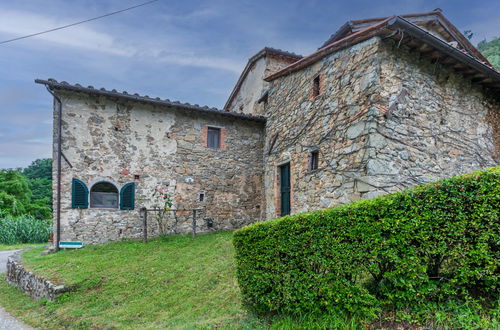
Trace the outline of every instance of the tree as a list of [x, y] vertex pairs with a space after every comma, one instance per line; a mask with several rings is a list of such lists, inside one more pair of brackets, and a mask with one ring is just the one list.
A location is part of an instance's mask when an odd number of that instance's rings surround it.
[[11, 170], [2, 170], [0, 173], [0, 212], [4, 215], [21, 215], [26, 213], [28, 204], [30, 204], [32, 192], [29, 188], [27, 179], [17, 171]]
[[500, 37], [498, 37], [488, 42], [484, 40], [480, 42], [479, 41], [478, 48], [487, 59], [491, 62], [493, 66], [500, 70]]
[[31, 215], [39, 219], [45, 219], [50, 218], [51, 214], [50, 199], [45, 197], [36, 200], [32, 200], [33, 194], [30, 188], [29, 180], [19, 172], [14, 170], [0, 170], [0, 216], [8, 216]]
[[22, 174], [26, 176], [29, 179], [33, 179], [44, 178], [50, 180], [52, 179], [52, 159], [47, 158], [45, 159], [38, 159], [34, 161], [26, 168], [22, 170]]
[[28, 179], [29, 188], [31, 189], [32, 193], [31, 201], [36, 204], [40, 204], [39, 201], [43, 201], [42, 204], [48, 205], [51, 209], [52, 205], [52, 159], [49, 158], [45, 159], [38, 159], [34, 161], [26, 168], [21, 171], [24, 176]]

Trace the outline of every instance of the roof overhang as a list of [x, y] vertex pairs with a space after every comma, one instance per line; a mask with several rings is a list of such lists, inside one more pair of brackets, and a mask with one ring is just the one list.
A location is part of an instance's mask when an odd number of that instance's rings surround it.
[[458, 71], [475, 83], [479, 83], [488, 87], [500, 89], [500, 72], [466, 52], [461, 50], [438, 38], [426, 31], [400, 17], [395, 17], [387, 22], [389, 28], [399, 32], [391, 37], [412, 49], [420, 52], [422, 56], [431, 60], [436, 61], [446, 66], [452, 67], [456, 71]]
[[167, 99], [153, 98], [146, 96], [142, 96], [138, 94], [130, 94], [126, 92], [119, 92], [115, 90], [110, 91], [103, 88], [99, 89], [93, 88], [92, 86], [84, 87], [78, 84], [72, 85], [64, 81], [60, 82], [53, 79], [44, 80], [36, 78], [35, 83], [42, 84], [53, 91], [66, 91], [82, 93], [95, 96], [103, 96], [113, 99], [117, 99], [159, 106], [181, 109], [188, 112], [192, 112], [210, 115], [214, 115], [238, 119], [247, 120], [264, 123], [266, 122], [265, 117], [257, 116], [225, 111], [214, 108], [210, 108], [206, 106], [193, 105], [188, 103], [183, 103], [176, 101], [171, 101]]
[[405, 45], [412, 49], [421, 53], [422, 57], [437, 61], [441, 64], [452, 68], [474, 82], [493, 89], [500, 90], [500, 72], [495, 69], [486, 62], [482, 61], [466, 52], [453, 46], [400, 16], [393, 16], [371, 25], [367, 28], [349, 35], [330, 44], [318, 50], [314, 53], [290, 65], [279, 71], [264, 78], [266, 81], [270, 81], [302, 69], [318, 61], [324, 57], [335, 52], [373, 37], [378, 36], [382, 38], [391, 38], [397, 41], [399, 45]]
[[[402, 18], [425, 29], [440, 31], [446, 42], [455, 41], [462, 48], [481, 61], [491, 65], [491, 64], [449, 20], [444, 16], [441, 9], [438, 8], [430, 12], [413, 14], [398, 15]], [[352, 20], [347, 22], [324, 43], [320, 48], [322, 48], [353, 33], [363, 30], [372, 25], [387, 19], [387, 17], [381, 18], [373, 18], [357, 20]]]

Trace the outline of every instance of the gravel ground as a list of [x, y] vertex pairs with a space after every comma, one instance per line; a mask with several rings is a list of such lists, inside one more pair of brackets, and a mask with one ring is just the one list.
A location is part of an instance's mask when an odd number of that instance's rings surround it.
[[[34, 329], [19, 321], [6, 312], [1, 306], [0, 309], [0, 330], [21, 330]], [[13, 254], [17, 251], [2, 251], [0, 254], [0, 273], [6, 272], [6, 265], [8, 256]]]

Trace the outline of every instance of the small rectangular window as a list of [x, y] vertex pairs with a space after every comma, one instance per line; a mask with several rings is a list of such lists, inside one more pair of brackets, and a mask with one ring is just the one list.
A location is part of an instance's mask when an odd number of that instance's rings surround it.
[[309, 158], [309, 170], [312, 171], [318, 169], [319, 157], [319, 151], [316, 150], [311, 152]]
[[313, 81], [312, 92], [312, 97], [316, 97], [320, 95], [320, 76], [316, 76]]
[[200, 193], [199, 196], [199, 201], [202, 202], [205, 200], [205, 194], [204, 193]]
[[220, 128], [208, 127], [207, 134], [207, 145], [209, 148], [218, 149], [220, 148], [220, 135], [221, 131]]

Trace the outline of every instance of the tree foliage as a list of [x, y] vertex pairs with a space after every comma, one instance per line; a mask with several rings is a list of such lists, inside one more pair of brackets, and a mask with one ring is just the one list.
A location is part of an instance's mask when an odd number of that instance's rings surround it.
[[0, 217], [7, 216], [11, 216], [30, 215], [38, 219], [47, 219], [51, 217], [52, 201], [52, 181], [51, 177], [52, 169], [52, 159], [38, 159], [25, 169], [13, 170], [0, 170]]
[[480, 42], [479, 41], [478, 48], [487, 59], [491, 62], [493, 66], [500, 70], [500, 37], [498, 37], [488, 42], [484, 40]]
[[52, 180], [52, 159], [48, 158], [46, 159], [38, 159], [34, 161], [27, 167], [22, 170], [22, 174], [29, 179], [43, 179]]
[[22, 175], [16, 171], [12, 170], [4, 170], [0, 172], [0, 211], [6, 215], [18, 215], [25, 214], [27, 210], [26, 206], [30, 203], [32, 194], [29, 188], [27, 179]]

